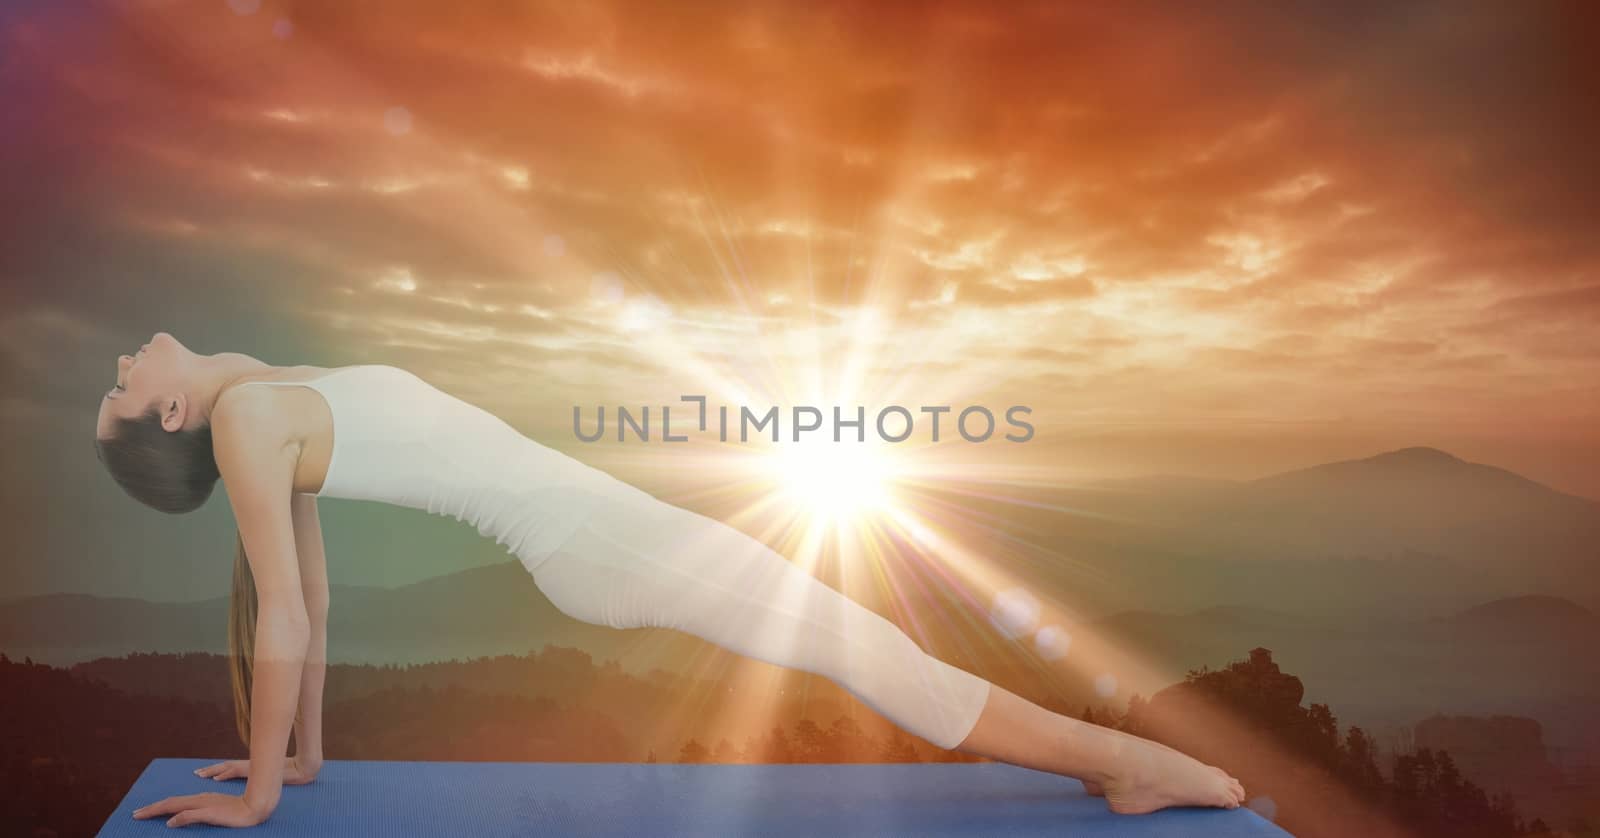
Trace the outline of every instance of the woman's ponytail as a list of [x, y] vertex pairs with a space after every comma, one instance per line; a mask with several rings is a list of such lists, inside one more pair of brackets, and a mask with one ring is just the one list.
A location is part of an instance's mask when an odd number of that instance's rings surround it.
[[236, 533], [237, 547], [229, 609], [228, 644], [230, 674], [237, 731], [246, 748], [250, 745], [252, 679], [257, 606], [256, 588], [241, 535]]

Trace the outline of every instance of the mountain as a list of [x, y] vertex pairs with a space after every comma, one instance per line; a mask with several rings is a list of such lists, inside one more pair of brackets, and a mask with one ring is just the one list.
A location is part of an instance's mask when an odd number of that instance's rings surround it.
[[[981, 621], [954, 620], [952, 611], [932, 620], [896, 615], [896, 620], [934, 655], [966, 666], [974, 661], [950, 650], [982, 649], [974, 671], [1011, 686], [1047, 679], [1039, 694], [1080, 707], [1096, 669], [1085, 669], [1078, 662], [1115, 662], [1120, 680], [1117, 702], [1136, 691], [1147, 696], [1199, 665], [1221, 666], [1247, 649], [1263, 646], [1308, 685], [1307, 700], [1331, 704], [1346, 724], [1360, 724], [1372, 731], [1391, 731], [1434, 713], [1522, 715], [1540, 719], [1553, 740], [1587, 753], [1600, 752], [1600, 657], [1573, 653], [1600, 644], [1600, 616], [1572, 601], [1551, 596], [1518, 596], [1482, 602], [1448, 615], [1350, 619], [1242, 605], [1209, 606], [1179, 614], [1136, 609], [1064, 624], [1072, 639], [1065, 662], [1045, 662], [1031, 655], [1032, 643], [1004, 638]], [[518, 562], [507, 560], [392, 589], [338, 586], [333, 593], [329, 645], [332, 662], [398, 664], [527, 653], [551, 644], [576, 649], [642, 677], [654, 669], [705, 674], [739, 658], [681, 632], [643, 629], [618, 630], [581, 623], [557, 611]], [[79, 595], [51, 595], [0, 602], [0, 651], [59, 665], [144, 651], [225, 653], [225, 599], [191, 603], [154, 603]]]
[[[1066, 668], [1041, 664], [1028, 644], [999, 636], [985, 617], [992, 580], [1025, 587], [1072, 636], [1072, 660], [1139, 660], [1156, 679], [1263, 644], [1322, 693], [1310, 699], [1333, 702], [1359, 717], [1403, 714], [1516, 712], [1536, 717], [1586, 719], [1600, 696], [1600, 665], [1575, 652], [1600, 642], [1600, 564], [1600, 505], [1432, 448], [1410, 448], [1243, 481], [1194, 481], [1168, 477], [1040, 489], [952, 484], [922, 489], [917, 508], [941, 513], [952, 539], [982, 553], [982, 579], [945, 571], [902, 533], [886, 532], [864, 584], [835, 586], [900, 624], [927, 650], [959, 664], [978, 662], [989, 677]], [[454, 572], [400, 588], [334, 587], [329, 656], [336, 662], [401, 663], [527, 652], [549, 643], [579, 649], [639, 673], [727, 660], [690, 635], [662, 630], [615, 630], [578, 622], [556, 610], [515, 560]], [[180, 603], [56, 594], [0, 601], [0, 651], [60, 664], [139, 651], [225, 651], [226, 598]], [[1121, 692], [1159, 687], [1128, 677]], [[848, 567], [834, 558], [818, 567]]]
[[[550, 643], [584, 649], [599, 659], [617, 659], [630, 669], [636, 660], [683, 660], [705, 644], [686, 635], [664, 632], [646, 637], [638, 630], [621, 631], [575, 621], [552, 606], [520, 563], [514, 560], [462, 570], [396, 588], [335, 585], [330, 589], [329, 656], [333, 662], [408, 663], [500, 654], [524, 654]], [[53, 594], [0, 601], [0, 649], [17, 659], [27, 656], [61, 666], [103, 656], [114, 657], [136, 652], [208, 652], [226, 655], [228, 601], [225, 596], [197, 602], [156, 602], [75, 594]]]
[[[1577, 697], [1600, 702], [1600, 658], [1571, 653], [1600, 643], [1600, 617], [1571, 601], [1553, 597], [1515, 597], [1486, 602], [1444, 617], [1345, 620], [1243, 606], [1215, 606], [1177, 614], [1137, 609], [1069, 624], [1071, 660], [1138, 660], [1149, 682], [1128, 675], [1123, 693], [1153, 690], [1201, 663], [1221, 664], [1242, 650], [1264, 645], [1318, 690], [1312, 699], [1352, 708], [1387, 708], [1397, 713], [1526, 711], [1531, 703]], [[583, 650], [598, 660], [615, 659], [625, 669], [642, 675], [657, 667], [675, 671], [724, 655], [690, 635], [664, 630], [616, 630], [572, 620], [550, 604], [517, 561], [507, 562], [458, 572], [393, 589], [341, 587], [333, 593], [328, 651], [333, 662], [402, 663], [525, 653], [551, 644]], [[225, 600], [192, 603], [145, 603], [122, 599], [53, 595], [0, 603], [0, 650], [60, 665], [92, 658], [148, 651], [225, 653]], [[993, 635], [980, 639], [986, 671], [995, 676], [1011, 667], [1039, 670], [1039, 662], [1026, 656], [1028, 645]], [[912, 629], [927, 649], [960, 648], [955, 635]]]
[[1054, 556], [1019, 559], [1015, 571], [1058, 592], [1076, 610], [1102, 613], [1130, 609], [1186, 611], [1222, 603], [1308, 613], [1401, 616], [1448, 612], [1496, 597], [1527, 594], [1560, 595], [1590, 606], [1600, 605], [1600, 502], [1566, 494], [1497, 467], [1469, 462], [1435, 448], [1413, 447], [1241, 481], [1194, 480], [1174, 477], [1092, 482], [1000, 495], [991, 489], [955, 487], [923, 490], [940, 506], [962, 510], [963, 517], [984, 524], [969, 535], [977, 543], [1024, 539]]
[[1545, 562], [1592, 561], [1600, 548], [1600, 504], [1554, 490], [1498, 467], [1468, 462], [1433, 448], [1407, 448], [1364, 459], [1333, 463], [1253, 481], [1239, 494], [1246, 502], [1284, 516], [1277, 522], [1280, 532], [1298, 528], [1331, 539], [1340, 549], [1372, 552], [1404, 546], [1466, 559], [1503, 563], [1510, 556]]
[[[1600, 606], [1600, 504], [1551, 489], [1501, 468], [1466, 461], [1434, 448], [1414, 447], [1239, 482], [1164, 476], [1053, 487], [967, 487], [953, 481], [918, 488], [911, 508], [945, 519], [954, 540], [978, 551], [996, 576], [1020, 581], [1061, 613], [1092, 619], [1132, 610], [1184, 613], [1220, 606], [1320, 618], [1409, 620], [1443, 614], [1507, 596], [1559, 596], [1590, 607]], [[334, 593], [332, 644], [342, 645], [352, 660], [427, 659], [465, 649], [520, 650], [553, 634], [590, 631], [551, 608], [529, 576], [513, 561], [442, 576], [403, 588], [339, 587]], [[65, 594], [0, 601], [0, 643], [11, 648], [64, 649], [184, 648], [223, 650], [226, 599], [170, 604]], [[884, 533], [882, 571], [924, 589], [927, 564], [918, 548], [893, 531]], [[946, 603], [928, 601], [919, 607], [931, 609], [973, 601], [960, 591]], [[856, 597], [874, 596], [870, 582], [846, 588]], [[603, 635], [582, 638], [584, 648], [608, 642]], [[937, 634], [946, 620], [918, 620]], [[1251, 620], [1243, 610], [1212, 617]], [[900, 606], [893, 603], [867, 603], [884, 612]]]
[[1509, 626], [1532, 626], [1553, 624], [1560, 625], [1570, 623], [1580, 625], [1597, 623], [1597, 614], [1569, 600], [1554, 596], [1528, 595], [1500, 599], [1464, 610], [1449, 619], [1466, 626], [1479, 626], [1503, 629]]
[[1291, 559], [1324, 556], [1383, 556], [1406, 550], [1503, 567], [1514, 564], [1535, 569], [1565, 569], [1592, 562], [1600, 549], [1600, 504], [1560, 492], [1497, 467], [1469, 462], [1433, 448], [1406, 448], [1363, 459], [1324, 464], [1203, 492], [1181, 491], [1150, 497], [1154, 512], [1167, 505], [1169, 523], [1203, 535], [1233, 549]]

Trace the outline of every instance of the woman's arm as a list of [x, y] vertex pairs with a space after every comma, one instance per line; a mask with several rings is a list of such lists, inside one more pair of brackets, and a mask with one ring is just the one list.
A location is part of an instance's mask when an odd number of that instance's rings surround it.
[[310, 620], [300, 573], [292, 511], [293, 478], [299, 455], [299, 444], [290, 438], [282, 418], [265, 388], [234, 387], [223, 394], [214, 405], [211, 418], [213, 451], [237, 525], [256, 588], [257, 610], [252, 664], [249, 739], [249, 776], [242, 796], [212, 792], [172, 796], [134, 811], [135, 819], [169, 814], [168, 827], [202, 823], [225, 826], [250, 826], [267, 820], [281, 799], [286, 763], [285, 755], [311, 637]]
[[302, 672], [299, 701], [299, 722], [294, 731], [296, 747], [295, 758], [301, 771], [315, 773], [322, 765], [322, 705], [326, 666], [327, 619], [329, 599], [324, 543], [321, 530], [316, 496], [298, 493], [292, 496], [291, 506], [303, 596], [309, 620], [310, 634], [305, 665]]
[[288, 439], [269, 394], [263, 388], [229, 389], [214, 407], [212, 418], [214, 451], [255, 582], [258, 600], [251, 697], [250, 772], [243, 798], [252, 813], [264, 821], [277, 806], [282, 792], [284, 761], [312, 631], [302, 585], [290, 504], [299, 445]]

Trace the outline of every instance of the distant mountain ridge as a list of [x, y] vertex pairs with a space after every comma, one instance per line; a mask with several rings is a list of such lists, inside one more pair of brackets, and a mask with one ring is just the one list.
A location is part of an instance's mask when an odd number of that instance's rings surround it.
[[1333, 462], [1285, 472], [1251, 481], [1253, 485], [1264, 486], [1292, 485], [1303, 480], [1325, 480], [1400, 477], [1460, 481], [1474, 481], [1484, 487], [1511, 488], [1548, 495], [1553, 499], [1595, 505], [1596, 501], [1560, 491], [1497, 466], [1467, 461], [1437, 448], [1417, 446], [1385, 452], [1365, 458]]
[[[1076, 612], [1114, 619], [1118, 611], [1139, 610], [1186, 614], [1213, 607], [1209, 622], [1284, 622], [1287, 614], [1384, 612], [1397, 616], [1440, 616], [1506, 596], [1550, 594], [1600, 607], [1600, 504], [1562, 493], [1501, 468], [1468, 462], [1437, 448], [1417, 446], [1240, 481], [1174, 478], [1123, 480], [1038, 492], [1041, 503], [1018, 504], [989, 492], [952, 497], [987, 526], [974, 537], [1017, 534], [1064, 557], [1057, 563], [1034, 558], [1010, 570]], [[461, 644], [515, 650], [524, 639], [569, 630], [571, 621], [556, 611], [526, 607], [543, 598], [520, 564], [506, 562], [440, 576], [398, 589], [336, 585], [333, 642], [346, 639], [353, 654], [377, 653], [392, 639], [417, 652], [441, 652]], [[16, 647], [91, 647], [138, 638], [151, 649], [180, 649], [200, 638], [225, 639], [226, 597], [191, 603], [155, 603], [120, 597], [87, 599], [75, 593], [0, 600], [0, 644]], [[451, 608], [451, 601], [477, 604], [464, 612]]]
[[[1573, 652], [1600, 642], [1600, 615], [1559, 596], [1516, 596], [1485, 602], [1447, 615], [1403, 620], [1347, 620], [1299, 615], [1249, 606], [1213, 606], [1182, 613], [1126, 611], [1066, 626], [1072, 640], [1065, 663], [1021, 665], [1068, 674], [1074, 661], [1137, 661], [1143, 672], [1162, 675], [1147, 682], [1122, 672], [1119, 696], [1156, 689], [1198, 664], [1220, 665], [1246, 649], [1263, 646], [1317, 687], [1313, 699], [1343, 708], [1348, 722], [1391, 725], [1434, 713], [1513, 713], [1538, 717], [1556, 732], [1600, 745], [1600, 658]], [[362, 589], [364, 597], [334, 603], [328, 650], [333, 663], [417, 663], [534, 652], [548, 644], [577, 649], [641, 676], [656, 668], [676, 672], [705, 671], [708, 660], [736, 658], [731, 652], [708, 652], [708, 645], [689, 635], [665, 630], [615, 630], [568, 619], [542, 596], [518, 562], [510, 561], [392, 589]], [[56, 665], [138, 652], [225, 652], [225, 603], [144, 603], [138, 612], [103, 607], [94, 597], [77, 597], [79, 611], [46, 610], [54, 618], [29, 632], [16, 633], [14, 604], [0, 604], [0, 650], [20, 661], [25, 654]], [[990, 638], [978, 671], [991, 667], [1001, 677], [1032, 644]], [[93, 631], [113, 631], [86, 654], [62, 645], [60, 628], [75, 622], [80, 633], [66, 636], [73, 645], [92, 639]]]
[[1449, 618], [1453, 622], [1485, 624], [1523, 623], [1553, 620], [1582, 622], [1600, 619], [1593, 611], [1565, 598], [1546, 595], [1525, 595], [1499, 599], [1463, 610]]
[[[1600, 706], [1600, 665], [1581, 653], [1599, 642], [1600, 505], [1552, 490], [1502, 469], [1470, 463], [1436, 449], [1412, 448], [1240, 482], [1185, 481], [1179, 486], [1146, 483], [1042, 490], [1022, 504], [991, 490], [947, 495], [983, 527], [964, 536], [1031, 545], [1034, 551], [996, 550], [987, 558], [1001, 574], [1021, 580], [1072, 634], [1071, 660], [1138, 660], [1169, 674], [1262, 645], [1353, 714], [1381, 721], [1404, 712], [1520, 712], [1552, 723], [1582, 718], [1583, 707]], [[551, 605], [519, 562], [510, 559], [393, 588], [335, 586], [329, 653], [333, 662], [404, 663], [523, 653], [551, 644], [579, 649], [634, 672], [695, 666], [709, 658], [705, 643], [679, 632], [612, 629], [571, 620]], [[226, 598], [176, 604], [54, 593], [0, 602], [0, 651], [57, 663], [143, 651], [226, 653]], [[914, 604], [868, 601], [882, 593], [869, 586], [851, 592], [879, 613], [894, 613], [926, 649], [963, 665], [960, 655], [983, 649], [977, 662], [998, 671], [1039, 669], [1028, 643], [982, 636], [983, 614], [952, 614], [982, 604], [968, 596], [928, 597]], [[1125, 693], [1143, 688], [1129, 672], [1119, 686]], [[1567, 728], [1584, 737], [1587, 722], [1570, 721]]]
[[[1257, 479], [1229, 482], [1170, 477], [1097, 482], [1052, 490], [1047, 507], [1080, 516], [1074, 521], [1058, 513], [1054, 522], [1020, 511], [1033, 531], [1067, 533], [1074, 562], [1097, 552], [1111, 573], [1134, 574], [1150, 604], [1168, 610], [1229, 601], [1282, 610], [1300, 610], [1313, 602], [1319, 610], [1356, 611], [1387, 596], [1389, 611], [1411, 604], [1438, 613], [1506, 595], [1557, 594], [1600, 606], [1600, 503], [1556, 490], [1496, 466], [1469, 462], [1437, 448], [1418, 446], [1282, 472]], [[982, 509], [987, 516], [1007, 514], [996, 504]], [[1190, 568], [1198, 575], [1170, 586]], [[1109, 584], [1102, 597], [1117, 593]]]

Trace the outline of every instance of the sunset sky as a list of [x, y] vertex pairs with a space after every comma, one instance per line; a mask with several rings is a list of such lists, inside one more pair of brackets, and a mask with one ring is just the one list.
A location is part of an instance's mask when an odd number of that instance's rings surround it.
[[[0, 490], [16, 557], [0, 566], [0, 595], [71, 591], [181, 599], [225, 592], [232, 525], [219, 491], [199, 521], [180, 524], [125, 499], [95, 461], [90, 440], [98, 397], [113, 383], [116, 357], [165, 329], [199, 352], [241, 351], [275, 364], [397, 364], [582, 458], [570, 428], [572, 405], [658, 404], [694, 392], [731, 404], [1029, 404], [1038, 435], [1026, 445], [988, 444], [965, 455], [1047, 471], [1060, 480], [1166, 472], [1241, 479], [1420, 444], [1510, 469], [1564, 491], [1600, 498], [1600, 224], [1596, 65], [1583, 4], [545, 3], [182, 1], [8, 4], [0, 14], [0, 183], [0, 424], [8, 433]], [[333, 581], [396, 584], [450, 569], [435, 558], [385, 556], [329, 565]], [[177, 551], [183, 578], [147, 573], [149, 563]]]

